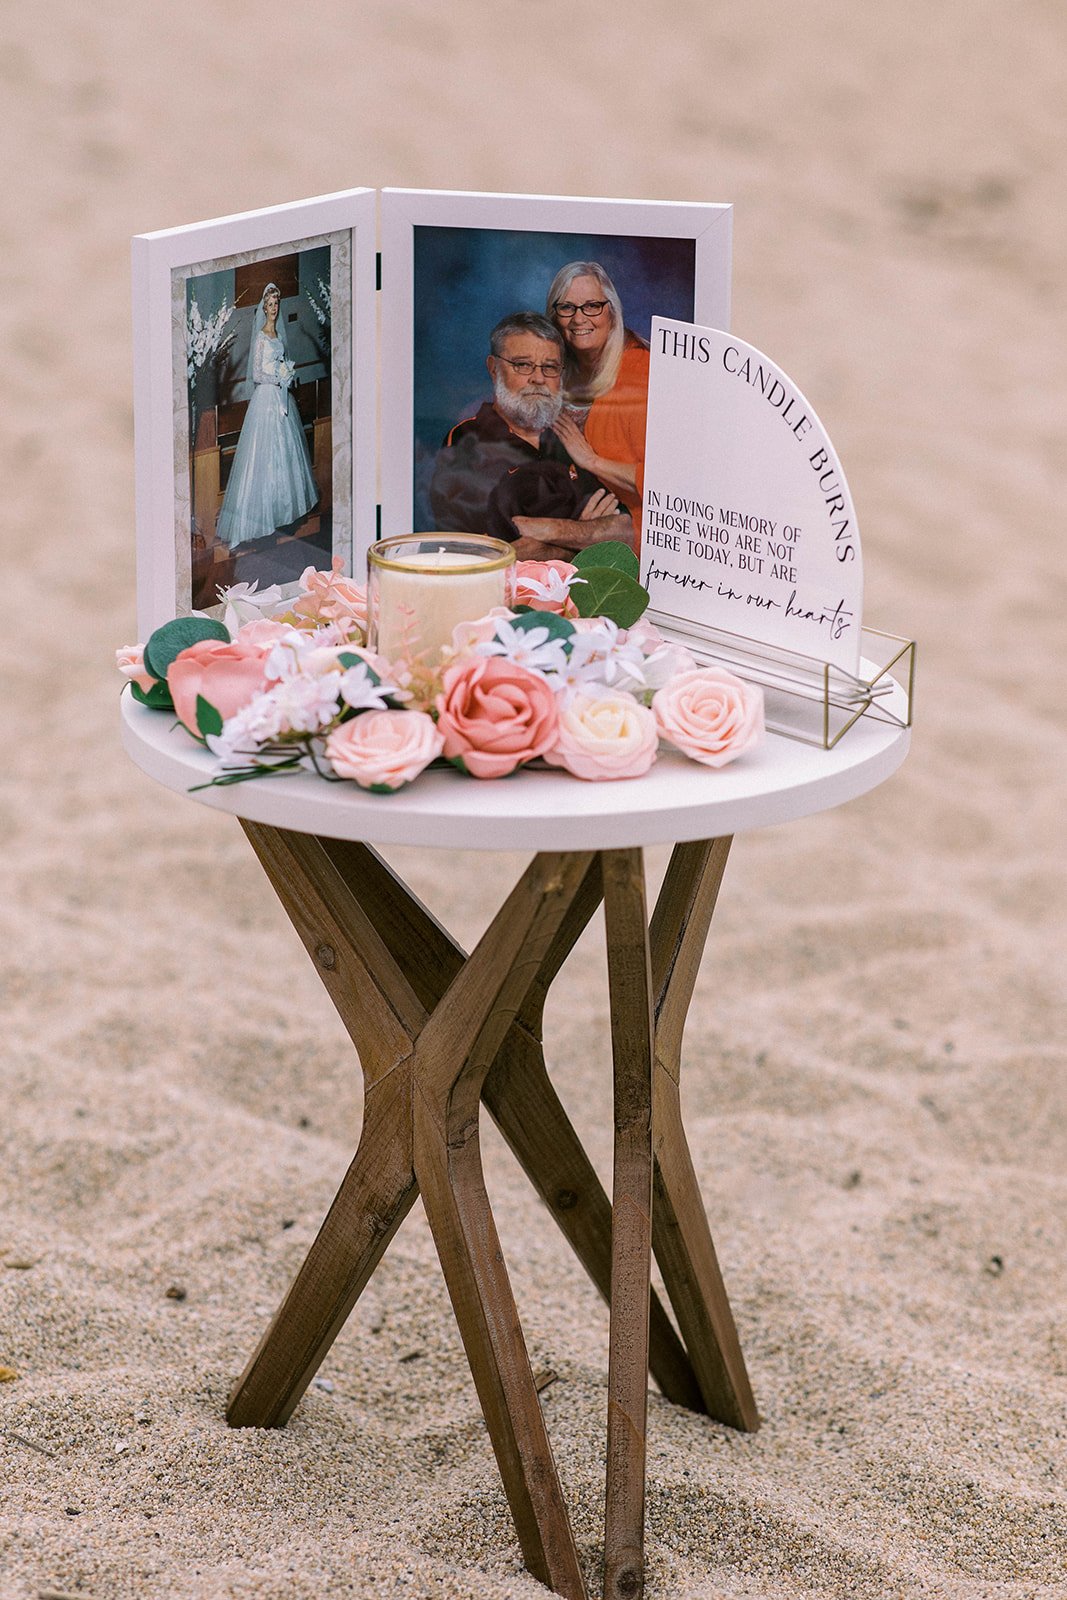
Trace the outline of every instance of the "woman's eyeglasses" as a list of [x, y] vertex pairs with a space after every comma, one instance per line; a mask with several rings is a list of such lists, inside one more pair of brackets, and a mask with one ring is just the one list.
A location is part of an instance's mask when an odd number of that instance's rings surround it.
[[570, 320], [579, 312], [589, 318], [598, 318], [609, 304], [607, 300], [585, 302], [580, 305], [568, 301], [555, 303], [553, 308], [557, 317], [566, 320]]
[[558, 377], [562, 370], [561, 362], [554, 360], [550, 360], [543, 362], [537, 362], [524, 358], [513, 359], [502, 356], [495, 356], [496, 360], [504, 361], [522, 376], [529, 377], [535, 370], [539, 370], [545, 378], [552, 379]]

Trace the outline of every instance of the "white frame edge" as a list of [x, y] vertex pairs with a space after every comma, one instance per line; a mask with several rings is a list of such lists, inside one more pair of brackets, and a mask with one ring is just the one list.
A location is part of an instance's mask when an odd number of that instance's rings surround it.
[[174, 542], [175, 488], [172, 396], [171, 279], [172, 270], [212, 258], [267, 248], [323, 233], [352, 231], [352, 373], [351, 394], [353, 561], [358, 570], [360, 554], [374, 538], [376, 515], [377, 423], [376, 190], [364, 187], [133, 237], [132, 244], [137, 583], [137, 628], [141, 640], [175, 615], [177, 577]]
[[382, 304], [381, 309], [381, 534], [411, 531], [413, 501], [414, 309], [414, 227], [418, 225], [562, 232], [595, 232], [695, 240], [694, 321], [729, 331], [733, 204], [526, 195], [387, 188], [381, 191]]

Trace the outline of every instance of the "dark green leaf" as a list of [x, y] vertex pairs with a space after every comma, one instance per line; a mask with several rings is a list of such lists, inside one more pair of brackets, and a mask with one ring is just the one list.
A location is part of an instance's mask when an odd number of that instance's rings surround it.
[[569, 639], [575, 631], [572, 622], [556, 613], [531, 609], [522, 611], [511, 620], [511, 626], [521, 631], [529, 631], [540, 628], [547, 630], [549, 638]]
[[202, 695], [198, 694], [196, 698], [196, 722], [199, 733], [206, 738], [209, 735], [216, 735], [221, 734], [224, 720], [216, 707], [205, 699]]
[[300, 770], [298, 756], [293, 761], [271, 766], [261, 765], [228, 771], [200, 784], [190, 787], [188, 793], [195, 793], [210, 787], [223, 787], [263, 778], [291, 775]]
[[608, 540], [593, 544], [576, 553], [572, 562], [584, 575], [584, 569], [591, 567], [606, 567], [618, 570], [637, 580], [639, 575], [640, 565], [637, 555], [624, 543], [614, 540]]
[[155, 630], [145, 645], [144, 658], [147, 670], [158, 680], [165, 680], [170, 665], [181, 651], [202, 640], [211, 639], [229, 642], [229, 632], [222, 623], [214, 619], [190, 616], [178, 618]]
[[371, 684], [377, 686], [381, 681], [380, 675], [360, 656], [346, 651], [338, 656], [338, 663], [346, 669], [362, 665], [365, 669]]
[[166, 683], [157, 681], [152, 684], [147, 692], [142, 690], [138, 684], [131, 681], [130, 686], [134, 699], [140, 703], [152, 709], [168, 711], [173, 710], [173, 702]]
[[633, 625], [647, 608], [650, 598], [648, 591], [627, 574], [616, 569], [587, 566], [582, 570], [586, 583], [573, 585], [571, 596], [581, 616], [589, 617], [601, 615], [608, 617], [620, 627], [627, 628]]

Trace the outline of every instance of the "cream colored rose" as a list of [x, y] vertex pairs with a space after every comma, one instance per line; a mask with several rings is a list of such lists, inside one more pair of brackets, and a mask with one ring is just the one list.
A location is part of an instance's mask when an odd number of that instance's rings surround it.
[[762, 689], [744, 682], [724, 668], [706, 667], [680, 673], [653, 696], [652, 707], [661, 736], [692, 760], [715, 767], [727, 764], [758, 743], [764, 732], [764, 709]]
[[156, 681], [146, 669], [144, 663], [144, 646], [139, 644], [121, 646], [115, 651], [116, 666], [121, 675], [128, 681], [135, 683], [146, 695]]
[[545, 757], [550, 763], [564, 768], [579, 778], [596, 781], [637, 777], [647, 772], [657, 757], [658, 731], [653, 713], [627, 693], [606, 691], [599, 693], [578, 692], [561, 711], [556, 745]]

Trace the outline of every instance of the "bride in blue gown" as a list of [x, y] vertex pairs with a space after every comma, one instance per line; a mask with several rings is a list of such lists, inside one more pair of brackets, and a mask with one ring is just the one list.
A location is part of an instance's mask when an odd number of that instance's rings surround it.
[[252, 391], [216, 528], [217, 537], [231, 549], [274, 533], [277, 529], [297, 521], [315, 506], [319, 497], [295, 400], [289, 395], [295, 369], [289, 360], [284, 330], [277, 327], [281, 298], [277, 285], [267, 284], [255, 315], [246, 377]]

